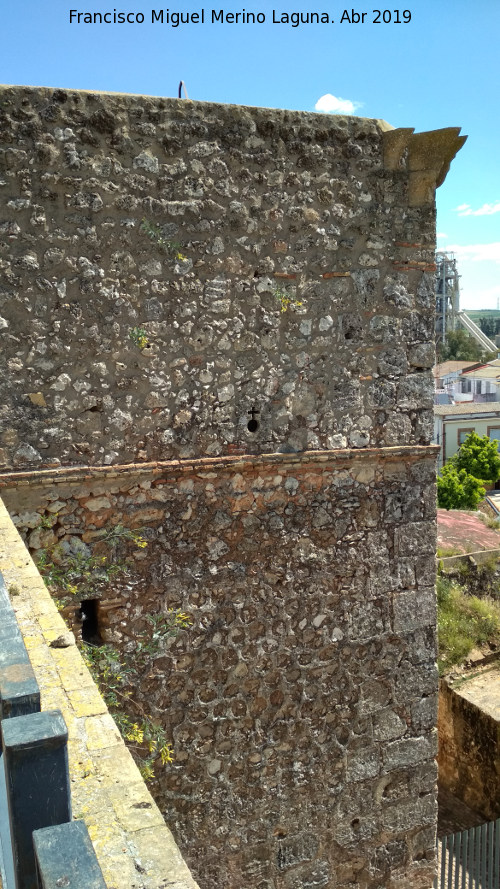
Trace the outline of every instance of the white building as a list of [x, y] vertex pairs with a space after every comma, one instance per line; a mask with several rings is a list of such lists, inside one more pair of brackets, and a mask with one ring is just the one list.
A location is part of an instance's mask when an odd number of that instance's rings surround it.
[[500, 359], [497, 359], [485, 365], [464, 368], [457, 378], [458, 388], [455, 401], [471, 400], [477, 403], [496, 402], [500, 400]]

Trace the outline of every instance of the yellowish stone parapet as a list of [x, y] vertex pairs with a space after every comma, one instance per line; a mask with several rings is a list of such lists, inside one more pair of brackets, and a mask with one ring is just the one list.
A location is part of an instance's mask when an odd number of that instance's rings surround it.
[[62, 648], [50, 647], [52, 641], [68, 631], [3, 503], [0, 498], [0, 566], [41, 692], [42, 710], [59, 708], [65, 719], [69, 734], [68, 748], [72, 795], [73, 817], [85, 819], [107, 886], [111, 889], [162, 889], [167, 885], [173, 889], [198, 889], [178, 848], [119, 733], [75, 644]]

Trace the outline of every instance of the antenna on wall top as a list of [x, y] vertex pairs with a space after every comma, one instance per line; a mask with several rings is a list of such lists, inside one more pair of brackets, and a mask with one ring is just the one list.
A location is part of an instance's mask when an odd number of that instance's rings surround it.
[[187, 89], [183, 80], [181, 80], [179, 84], [178, 91], [178, 98], [181, 99], [182, 97], [182, 88], [184, 88], [184, 90], [185, 98], [188, 99]]

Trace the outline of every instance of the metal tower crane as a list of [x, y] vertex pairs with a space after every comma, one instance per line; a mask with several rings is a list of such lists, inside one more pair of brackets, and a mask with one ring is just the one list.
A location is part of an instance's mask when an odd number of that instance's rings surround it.
[[436, 256], [436, 345], [445, 344], [448, 333], [457, 329], [460, 306], [459, 278], [456, 259], [454, 253], [438, 252]]
[[488, 352], [496, 352], [497, 348], [494, 342], [488, 338], [466, 313], [460, 310], [460, 301], [459, 276], [457, 268], [457, 261], [453, 253], [441, 251], [436, 254], [436, 344], [437, 348], [446, 342], [447, 335], [461, 326], [478, 342], [482, 349]]

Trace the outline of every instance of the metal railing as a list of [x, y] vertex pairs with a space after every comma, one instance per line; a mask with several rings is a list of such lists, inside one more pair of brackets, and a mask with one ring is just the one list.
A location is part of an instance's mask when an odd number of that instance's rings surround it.
[[57, 710], [40, 712], [40, 693], [3, 579], [0, 572], [0, 723], [1, 739], [0, 762], [0, 884], [5, 889], [53, 889], [64, 886], [74, 889], [107, 889], [84, 821], [71, 821], [71, 800], [67, 748], [68, 732], [61, 712]]
[[469, 829], [442, 837], [438, 842], [438, 875], [434, 883], [434, 889], [500, 889], [500, 819]]

